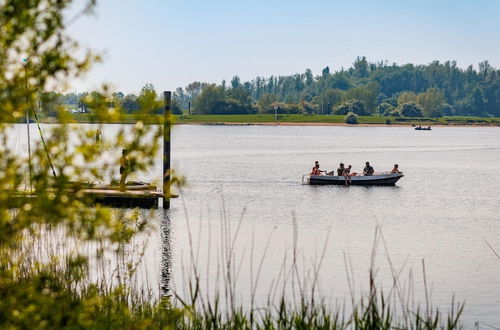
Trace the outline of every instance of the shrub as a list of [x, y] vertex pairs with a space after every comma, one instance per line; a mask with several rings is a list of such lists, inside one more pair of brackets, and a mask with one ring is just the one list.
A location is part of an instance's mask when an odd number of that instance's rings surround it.
[[386, 102], [382, 103], [378, 106], [377, 106], [376, 110], [379, 114], [380, 115], [388, 116], [391, 111], [394, 110], [394, 106]]
[[401, 105], [400, 110], [401, 115], [407, 117], [422, 117], [423, 109], [420, 105], [415, 103], [416, 102], [408, 102]]
[[358, 124], [358, 115], [352, 112], [350, 112], [346, 115], [345, 119], [345, 123], [350, 124]]
[[398, 109], [394, 109], [388, 113], [387, 116], [397, 117], [401, 117], [401, 114], [399, 110]]
[[350, 112], [351, 112], [358, 115], [368, 115], [364, 102], [356, 100], [352, 100], [350, 101], [344, 102], [334, 108], [334, 114], [339, 115], [346, 115]]
[[392, 118], [388, 117], [387, 119], [386, 117], [386, 125], [391, 125], [392, 123]]

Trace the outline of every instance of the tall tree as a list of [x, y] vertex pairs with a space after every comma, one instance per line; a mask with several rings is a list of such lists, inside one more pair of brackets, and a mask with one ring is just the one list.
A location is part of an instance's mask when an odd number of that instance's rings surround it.
[[443, 105], [447, 102], [443, 92], [436, 88], [429, 88], [426, 92], [418, 94], [417, 98], [417, 102], [423, 107], [423, 115], [430, 117], [438, 117], [442, 116]]
[[217, 113], [217, 107], [221, 102], [225, 100], [225, 93], [223, 89], [215, 84], [211, 84], [204, 88], [200, 95], [195, 99], [193, 109], [193, 114], [213, 114]]
[[197, 81], [192, 83], [191, 83], [185, 87], [185, 90], [191, 99], [192, 100], [196, 99], [198, 97], [202, 90], [202, 83]]

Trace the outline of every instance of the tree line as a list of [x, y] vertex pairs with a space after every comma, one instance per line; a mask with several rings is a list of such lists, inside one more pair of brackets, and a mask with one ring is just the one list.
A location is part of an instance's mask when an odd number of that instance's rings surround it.
[[390, 65], [385, 61], [370, 64], [365, 57], [357, 57], [352, 66], [332, 73], [328, 67], [323, 68], [321, 75], [314, 76], [309, 68], [302, 74], [283, 76], [259, 77], [243, 83], [237, 75], [229, 83], [213, 84], [194, 82], [183, 88], [178, 87], [173, 96], [184, 110], [191, 104], [193, 114], [233, 114], [272, 113], [277, 109], [281, 113], [330, 114], [342, 114], [353, 112], [359, 115], [377, 114], [391, 116], [423, 116], [438, 117], [443, 115], [494, 116], [500, 116], [500, 71], [491, 66], [488, 61], [480, 62], [477, 70], [471, 65], [466, 69], [459, 68], [455, 60], [442, 63], [435, 61], [427, 65], [418, 65], [410, 64], [400, 65], [394, 64]]
[[[119, 109], [125, 113], [136, 113], [145, 109], [150, 113], [155, 113], [159, 114], [163, 113], [163, 100], [157, 92], [152, 84], [146, 83], [142, 88], [138, 95], [132, 93], [128, 94], [121, 92], [115, 92], [108, 95], [105, 93], [96, 91], [76, 93], [67, 93], [65, 94], [54, 92], [39, 93], [38, 98], [38, 109], [47, 116], [56, 116], [57, 112], [61, 105], [72, 109], [77, 112], [92, 112], [92, 105], [98, 101], [102, 103], [106, 103], [108, 107]], [[182, 114], [182, 110], [176, 98], [173, 98], [171, 107], [173, 114]]]
[[[374, 63], [368, 62], [366, 57], [357, 57], [352, 66], [332, 73], [328, 67], [323, 68], [321, 75], [314, 76], [310, 69], [306, 69], [304, 73], [285, 76], [258, 77], [243, 83], [237, 75], [228, 83], [224, 80], [219, 84], [195, 81], [182, 88], [178, 87], [173, 93], [172, 108], [175, 115], [185, 113], [189, 110], [189, 114], [250, 114], [261, 113], [318, 114], [335, 114], [344, 115], [350, 112], [360, 115], [369, 115], [417, 117], [423, 116], [434, 117], [459, 115], [463, 116], [500, 117], [500, 71], [490, 65], [488, 61], [480, 62], [477, 70], [471, 65], [465, 69], [459, 68], [455, 60], [442, 63], [435, 61], [426, 65], [404, 64], [406, 65], [389, 64], [385, 61]], [[65, 103], [73, 106], [84, 113], [88, 108], [88, 101], [99, 96], [99, 92], [92, 92], [60, 94], [56, 93], [44, 93], [40, 98], [41, 108], [50, 115], [55, 113], [55, 104]], [[110, 104], [119, 106], [125, 113], [133, 113], [140, 109], [141, 100], [151, 94], [161, 101], [152, 84], [146, 84], [138, 94], [117, 92], [112, 94]], [[162, 107], [158, 105], [157, 113], [161, 113]]]

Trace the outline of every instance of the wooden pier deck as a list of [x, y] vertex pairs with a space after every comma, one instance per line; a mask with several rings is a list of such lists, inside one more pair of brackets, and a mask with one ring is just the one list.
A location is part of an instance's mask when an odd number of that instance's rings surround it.
[[155, 191], [143, 190], [115, 190], [83, 189], [80, 192], [89, 199], [96, 203], [117, 207], [127, 207], [131, 208], [135, 207], [146, 208], [157, 208], [159, 199], [164, 197], [163, 193]]
[[[131, 208], [139, 207], [140, 208], [158, 208], [160, 198], [164, 198], [164, 193], [154, 190], [130, 190], [108, 189], [86, 189], [84, 188], [77, 191], [68, 190], [68, 194], [77, 193], [81, 198], [82, 202], [90, 206], [97, 204], [107, 205], [112, 207]], [[21, 205], [31, 199], [36, 197], [36, 193], [30, 193], [29, 191], [21, 190], [3, 191], [4, 196], [1, 197], [8, 202], [9, 207], [15, 208], [23, 206]]]

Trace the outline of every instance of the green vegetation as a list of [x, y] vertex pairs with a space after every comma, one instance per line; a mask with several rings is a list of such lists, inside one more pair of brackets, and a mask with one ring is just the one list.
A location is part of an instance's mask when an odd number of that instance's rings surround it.
[[[314, 76], [308, 68], [304, 73], [285, 76], [258, 77], [251, 81], [242, 83], [238, 76], [234, 76], [229, 87], [224, 80], [220, 85], [194, 82], [184, 88], [178, 88], [173, 94], [183, 108], [187, 108], [189, 101], [193, 106], [193, 114], [225, 114], [217, 107], [217, 103], [237, 102], [241, 108], [230, 113], [273, 113], [276, 106], [288, 113], [306, 113], [329, 114], [344, 103], [355, 102], [362, 102], [367, 115], [376, 112], [383, 114], [378, 107], [382, 104], [386, 103], [399, 110], [405, 102], [414, 102], [422, 107], [424, 116], [434, 117], [459, 115], [463, 116], [500, 117], [500, 70], [494, 68], [486, 61], [479, 63], [477, 70], [471, 65], [466, 69], [459, 68], [454, 60], [443, 63], [435, 61], [427, 65], [415, 65], [411, 64], [399, 65], [385, 62], [371, 63], [364, 57], [358, 57], [350, 68], [331, 73], [328, 67], [324, 68], [321, 75]], [[214, 100], [209, 107], [206, 103], [198, 103], [198, 98]], [[249, 98], [254, 101], [254, 106], [248, 103]], [[366, 113], [356, 113], [361, 116]]]
[[[274, 329], [307, 328], [357, 328], [361, 329], [396, 328], [434, 329], [444, 327], [451, 329], [458, 328], [463, 305], [453, 305], [449, 313], [441, 314], [426, 302], [426, 311], [413, 309], [400, 290], [398, 279], [393, 280], [396, 289], [384, 294], [376, 282], [373, 267], [369, 277], [369, 292], [358, 296], [352, 295], [352, 313], [345, 314], [341, 308], [331, 308], [322, 300], [315, 299], [316, 288], [314, 280], [310, 296], [302, 290], [292, 302], [283, 294], [262, 309], [241, 307], [232, 300], [228, 310], [220, 310], [218, 297], [201, 301], [199, 272], [195, 271], [187, 290], [192, 292], [190, 301], [161, 296], [149, 288], [135, 286], [143, 248], [134, 245], [134, 237], [150, 233], [152, 213], [135, 210], [119, 210], [98, 206], [90, 207], [74, 182], [103, 181], [115, 173], [117, 161], [109, 158], [94, 142], [95, 135], [71, 124], [77, 119], [101, 124], [130, 121], [136, 124], [128, 130], [121, 129], [112, 143], [119, 148], [128, 149], [131, 170], [143, 171], [154, 163], [153, 155], [158, 151], [161, 133], [160, 125], [143, 125], [147, 123], [161, 124], [163, 116], [157, 115], [160, 104], [152, 86], [145, 87], [136, 101], [139, 106], [132, 114], [124, 115], [131, 110], [125, 102], [116, 102], [118, 96], [104, 86], [102, 90], [86, 96], [81, 105], [90, 113], [71, 115], [54, 100], [54, 96], [43, 92], [55, 84], [64, 86], [73, 78], [82, 74], [97, 57], [89, 52], [84, 58], [75, 58], [73, 54], [83, 54], [66, 34], [62, 12], [71, 5], [71, 1], [51, 0], [28, 1], [10, 0], [0, 5], [0, 128], [0, 269], [0, 329], [130, 329], [149, 328], [153, 329], [258, 328]], [[55, 113], [59, 123], [43, 134], [51, 138], [32, 146], [31, 161], [7, 147], [10, 123], [18, 121], [27, 114], [33, 116], [36, 102], [43, 100], [47, 116]], [[13, 190], [26, 192], [16, 209], [7, 206]], [[75, 17], [91, 10], [96, 1], [90, 0]], [[233, 282], [229, 275], [222, 284], [228, 289]], [[329, 116], [333, 120], [343, 121], [342, 116]], [[288, 118], [302, 121], [307, 115]], [[229, 248], [224, 255], [230, 255], [233, 250]], [[223, 269], [236, 269], [226, 264]], [[178, 121], [191, 119], [181, 116]], [[22, 56], [28, 60], [20, 62]]]
[[[173, 124], [261, 124], [275, 123], [275, 114], [254, 114], [252, 115], [176, 115], [173, 119]], [[400, 125], [426, 124], [433, 125], [473, 125], [496, 126], [500, 126], [500, 118], [466, 117], [468, 116], [447, 116], [438, 118], [424, 117], [402, 117], [398, 114], [397, 118], [391, 118], [393, 124]], [[345, 115], [315, 115], [293, 114], [278, 114], [278, 123], [294, 123], [341, 124], [345, 122]], [[112, 120], [108, 120], [107, 123], [127, 123], [132, 124], [139, 120], [145, 123], [156, 123], [162, 120], [163, 115], [128, 114], [124, 114]], [[382, 125], [386, 124], [388, 118], [376, 115], [369, 116], [358, 116], [359, 123], [370, 125]], [[72, 115], [73, 120], [80, 123], [90, 123], [95, 122], [95, 118], [89, 113], [76, 113]], [[52, 122], [48, 117], [41, 121]]]
[[358, 115], [352, 112], [348, 112], [346, 116], [345, 117], [345, 123], [350, 124], [357, 124], [359, 123], [359, 119]]
[[[270, 114], [276, 111], [282, 114], [345, 114], [350, 111], [360, 116], [376, 114], [395, 117], [401, 116], [420, 116], [437, 118], [444, 116], [500, 117], [500, 71], [493, 67], [486, 61], [479, 63], [477, 71], [472, 65], [465, 69], [460, 69], [455, 61], [449, 61], [442, 63], [436, 61], [426, 65], [390, 65], [386, 62], [370, 63], [363, 57], [358, 57], [350, 68], [331, 73], [327, 66], [320, 75], [314, 76], [308, 68], [305, 73], [285, 76], [258, 77], [249, 82], [241, 82], [239, 76], [234, 76], [229, 85], [224, 80], [221, 84], [194, 82], [183, 88], [179, 87], [173, 94], [172, 111], [179, 116], [189, 108], [190, 114], [207, 115]], [[55, 116], [54, 108], [58, 104], [64, 104], [80, 111], [89, 111], [88, 103], [93, 99], [100, 97], [97, 91], [76, 94], [70, 93], [64, 95], [51, 92], [41, 93], [39, 97], [41, 111], [47, 115]], [[141, 108], [141, 98], [148, 94], [155, 93], [154, 88], [151, 84], [146, 84], [138, 95], [114, 92], [108, 106], [120, 108], [124, 113], [137, 113]], [[409, 115], [404, 107], [409, 103], [414, 106]], [[155, 112], [161, 112], [161, 106]]]

